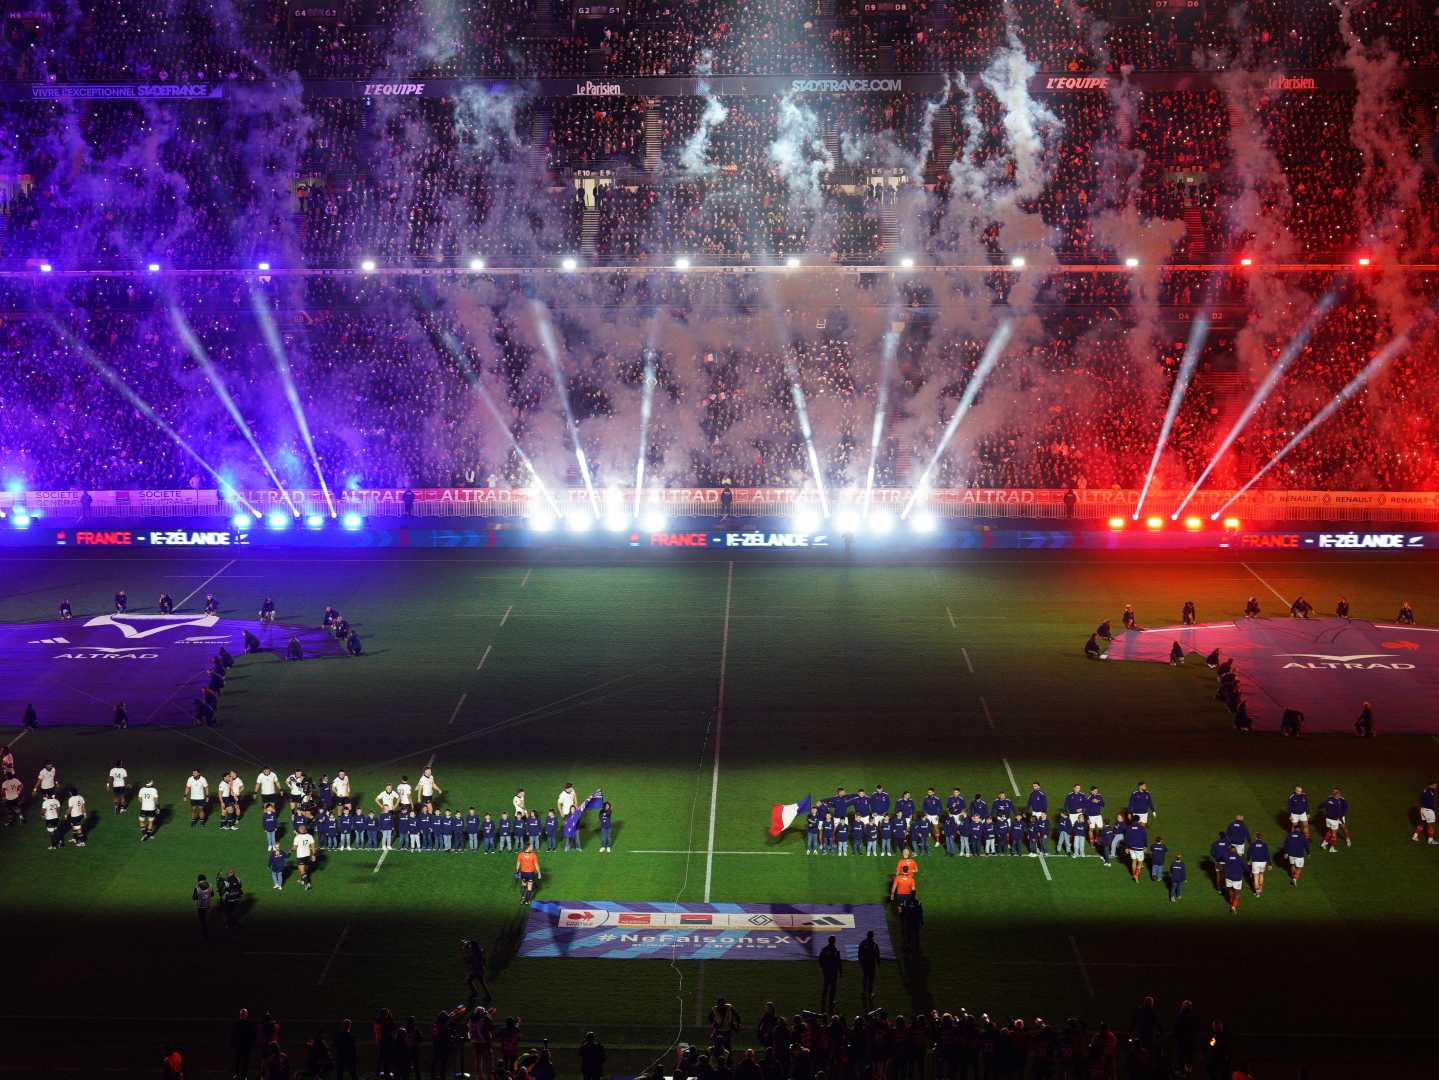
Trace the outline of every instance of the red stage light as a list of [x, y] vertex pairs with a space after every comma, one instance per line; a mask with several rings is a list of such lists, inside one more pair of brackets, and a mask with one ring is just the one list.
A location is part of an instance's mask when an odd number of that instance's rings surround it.
[[1369, 267], [1371, 264], [1371, 259], [1367, 256], [1362, 256], [1358, 258], [1357, 262], [1360, 267]]
[[1223, 527], [1227, 530], [1237, 530], [1240, 525], [1239, 519], [1235, 517], [1226, 517], [1223, 522]]
[[1239, 260], [1241, 266], [1245, 267], [1249, 267], [1253, 265], [1253, 258], [1246, 256]]
[[1118, 516], [1113, 516], [1108, 519], [1109, 528], [1115, 530], [1122, 530], [1125, 526], [1125, 518]]
[[1199, 530], [1202, 526], [1202, 522], [1200, 518], [1196, 516], [1190, 516], [1185, 518], [1184, 522], [1186, 529], [1193, 530]]
[[1157, 515], [1152, 515], [1147, 517], [1145, 523], [1147, 528], [1151, 530], [1160, 530], [1163, 526], [1163, 518]]

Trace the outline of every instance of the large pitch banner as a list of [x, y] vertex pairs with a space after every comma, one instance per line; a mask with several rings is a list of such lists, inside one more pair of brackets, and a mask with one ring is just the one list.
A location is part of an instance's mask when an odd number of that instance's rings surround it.
[[532, 905], [519, 955], [542, 957], [594, 957], [614, 959], [815, 959], [832, 935], [846, 959], [856, 959], [859, 943], [873, 930], [884, 959], [894, 956], [882, 905], [828, 906], [824, 905], [663, 903], [594, 901], [552, 901]]

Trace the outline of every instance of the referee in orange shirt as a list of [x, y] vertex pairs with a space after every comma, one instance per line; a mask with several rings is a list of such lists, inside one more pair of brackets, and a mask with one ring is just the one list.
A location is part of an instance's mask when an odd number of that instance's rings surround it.
[[516, 856], [516, 872], [521, 884], [521, 904], [528, 904], [532, 902], [537, 882], [542, 879], [538, 857], [532, 842]]

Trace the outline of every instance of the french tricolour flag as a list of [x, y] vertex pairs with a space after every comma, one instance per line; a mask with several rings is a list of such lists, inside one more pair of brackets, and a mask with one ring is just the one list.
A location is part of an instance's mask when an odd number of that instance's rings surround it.
[[785, 831], [796, 819], [807, 815], [812, 805], [811, 795], [806, 795], [802, 800], [791, 804], [774, 804], [772, 808], [772, 819], [769, 834], [777, 837]]

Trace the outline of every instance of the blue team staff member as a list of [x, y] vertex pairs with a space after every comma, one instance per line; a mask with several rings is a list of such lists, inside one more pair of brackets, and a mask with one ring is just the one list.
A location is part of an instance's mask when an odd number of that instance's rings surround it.
[[1147, 830], [1136, 816], [1130, 819], [1124, 830], [1123, 842], [1130, 860], [1132, 881], [1139, 883], [1146, 856], [1148, 843]]
[[1287, 800], [1286, 807], [1291, 828], [1299, 828], [1307, 842], [1309, 838], [1309, 814], [1310, 808], [1309, 797], [1302, 787], [1296, 785], [1293, 791]]
[[1225, 829], [1225, 838], [1229, 845], [1234, 848], [1238, 855], [1244, 856], [1250, 840], [1250, 832], [1242, 814], [1238, 814]]
[[1131, 818], [1137, 818], [1140, 824], [1148, 826], [1150, 815], [1156, 813], [1153, 798], [1148, 789], [1146, 782], [1140, 781], [1130, 797], [1127, 806], [1127, 810]]
[[1170, 901], [1175, 902], [1181, 898], [1184, 884], [1187, 879], [1187, 869], [1184, 863], [1182, 854], [1176, 854], [1174, 862], [1170, 869]]
[[1249, 849], [1249, 868], [1254, 890], [1256, 897], [1262, 896], [1264, 885], [1264, 878], [1270, 859], [1270, 850], [1261, 832], [1256, 832], [1252, 843]]
[[1162, 879], [1168, 854], [1168, 849], [1162, 836], [1156, 836], [1149, 849], [1149, 864], [1151, 880], [1157, 882]]
[[1308, 852], [1310, 847], [1308, 838], [1297, 828], [1292, 827], [1285, 839], [1282, 850], [1289, 867], [1291, 886], [1297, 886], [1299, 879], [1302, 874]]

